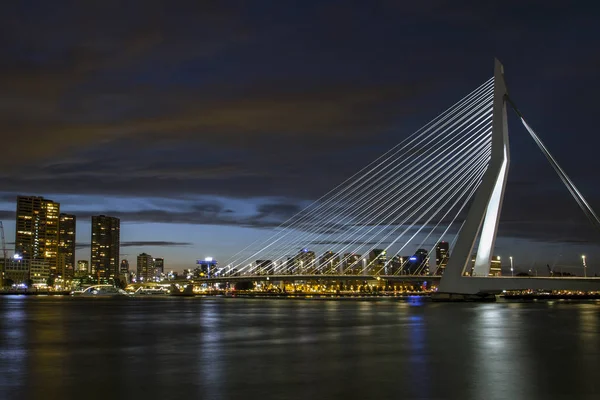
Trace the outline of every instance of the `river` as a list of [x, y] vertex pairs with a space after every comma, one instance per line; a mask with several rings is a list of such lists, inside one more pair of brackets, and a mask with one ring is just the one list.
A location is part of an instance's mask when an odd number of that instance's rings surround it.
[[94, 298], [2, 296], [0, 300], [0, 399], [362, 399], [600, 399], [600, 302], [561, 302], [434, 303], [418, 298], [406, 301], [180, 298], [108, 299]]

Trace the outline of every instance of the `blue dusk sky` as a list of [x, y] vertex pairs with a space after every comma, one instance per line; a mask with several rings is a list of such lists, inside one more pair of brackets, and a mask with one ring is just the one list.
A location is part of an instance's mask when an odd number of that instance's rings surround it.
[[[40, 195], [61, 202], [61, 211], [77, 215], [77, 259], [89, 259], [90, 215], [103, 214], [121, 217], [121, 256], [132, 261], [141, 251], [166, 259], [166, 269], [182, 270], [208, 255], [224, 261], [255, 240], [271, 236], [273, 227], [328, 191], [492, 76], [494, 56], [504, 62], [509, 93], [594, 209], [600, 208], [597, 110], [600, 81], [600, 11], [594, 2], [524, 1], [483, 2], [319, 1], [98, 1], [68, 2], [59, 0], [6, 2], [0, 13], [0, 129], [3, 156], [0, 160], [0, 217], [4, 222], [8, 244], [14, 241], [15, 196]], [[580, 266], [580, 254], [587, 253], [591, 272], [600, 273], [600, 240], [516, 118], [509, 117], [512, 162], [496, 253], [507, 257], [512, 254], [520, 267]]]

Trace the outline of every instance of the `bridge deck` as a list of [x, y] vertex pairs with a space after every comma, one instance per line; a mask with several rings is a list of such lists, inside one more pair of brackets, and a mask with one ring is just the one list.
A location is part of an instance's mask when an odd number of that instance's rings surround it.
[[358, 280], [362, 281], [369, 280], [400, 281], [439, 281], [442, 276], [410, 275], [393, 275], [389, 276], [379, 275], [337, 275], [319, 274], [317, 275], [249, 275], [207, 278], [195, 278], [191, 280], [195, 283], [219, 283], [226, 282], [255, 281], [291, 281], [314, 280], [326, 280], [330, 281], [343, 280]]
[[[600, 291], [600, 277], [509, 277], [463, 277], [462, 280], [470, 286], [472, 293], [489, 293], [500, 292], [504, 290], [567, 290]], [[360, 281], [375, 280], [401, 282], [421, 282], [425, 281], [439, 283], [441, 276], [413, 275], [324, 275], [267, 275], [218, 277], [214, 278], [199, 278], [193, 279], [193, 283], [207, 283], [275, 281], [283, 281], [287, 282], [311, 280], [328, 281], [349, 281], [356, 280]]]

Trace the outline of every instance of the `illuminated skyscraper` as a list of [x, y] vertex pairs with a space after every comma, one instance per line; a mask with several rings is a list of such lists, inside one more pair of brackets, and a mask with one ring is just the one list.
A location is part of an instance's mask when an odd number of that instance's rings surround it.
[[60, 204], [42, 197], [28, 196], [17, 196], [15, 246], [15, 253], [27, 260], [42, 260], [47, 262], [51, 274], [57, 274], [59, 234], [59, 212]]
[[75, 215], [61, 213], [59, 216], [59, 239], [57, 272], [65, 278], [72, 278], [74, 275], [75, 267], [76, 223], [76, 219]]
[[449, 256], [449, 242], [442, 241], [437, 244], [436, 249], [436, 263], [437, 271], [433, 271], [438, 275], [442, 274], [448, 262]]
[[107, 278], [117, 276], [119, 272], [120, 232], [120, 219], [112, 217], [100, 215], [92, 217], [92, 233], [91, 256], [91, 274], [94, 276]]
[[137, 277], [138, 281], [143, 281], [145, 282], [154, 279], [154, 270], [153, 259], [151, 255], [144, 253], [142, 253], [137, 256]]

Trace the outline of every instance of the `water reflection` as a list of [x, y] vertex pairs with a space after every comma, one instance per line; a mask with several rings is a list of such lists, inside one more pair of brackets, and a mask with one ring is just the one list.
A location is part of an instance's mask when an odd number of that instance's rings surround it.
[[[520, 327], [525, 322], [516, 308], [499, 307], [495, 304], [486, 304], [477, 306], [475, 324], [473, 332], [475, 355], [470, 372], [473, 383], [474, 395], [479, 398], [494, 399], [504, 399], [531, 398], [532, 384], [524, 379], [531, 372], [530, 360]], [[499, 380], [509, 383], [502, 388], [498, 387], [497, 383]]]
[[0, 398], [87, 398], [195, 398], [238, 399], [383, 398], [546, 399], [558, 395], [568, 398], [591, 398], [598, 389], [596, 370], [600, 356], [600, 308], [594, 303], [562, 303], [434, 304], [418, 299], [406, 302], [197, 299], [152, 299], [116, 301], [104, 299], [9, 298], [0, 298]]
[[24, 296], [8, 296], [0, 302], [0, 358], [1, 362], [0, 373], [0, 398], [9, 398], [9, 394], [22, 389], [25, 385], [26, 371], [26, 365], [29, 354], [27, 346], [28, 341], [26, 328], [27, 326], [25, 307]]

